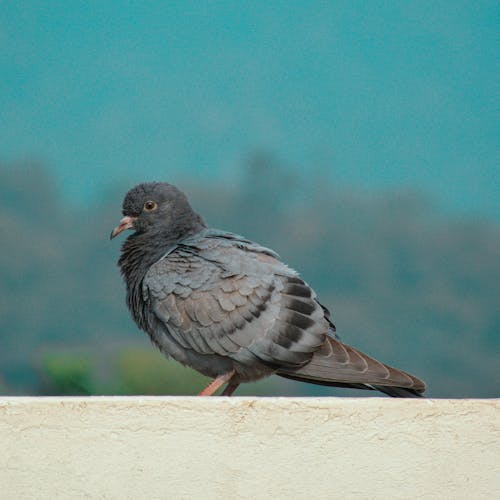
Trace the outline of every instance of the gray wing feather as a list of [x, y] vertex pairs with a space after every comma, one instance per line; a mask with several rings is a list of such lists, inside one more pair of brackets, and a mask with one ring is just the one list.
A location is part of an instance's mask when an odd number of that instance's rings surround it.
[[144, 279], [144, 295], [155, 318], [165, 325], [175, 342], [184, 349], [192, 350], [201, 355], [218, 355], [231, 358], [241, 363], [252, 362], [257, 358], [266, 363], [278, 366], [298, 367], [303, 365], [311, 359], [313, 353], [324, 341], [328, 326], [322, 307], [316, 302], [314, 292], [298, 277], [297, 273], [280, 262], [272, 251], [229, 233], [213, 233], [184, 241], [178, 248], [152, 266]]

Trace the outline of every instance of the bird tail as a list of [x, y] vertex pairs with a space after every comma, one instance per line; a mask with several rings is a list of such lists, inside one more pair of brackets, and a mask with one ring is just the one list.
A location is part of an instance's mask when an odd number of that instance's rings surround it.
[[380, 391], [392, 397], [422, 397], [426, 384], [417, 378], [405, 372], [384, 364], [328, 335], [325, 342], [313, 356], [309, 363], [297, 369], [279, 369], [276, 374], [283, 377], [320, 385], [354, 388]]

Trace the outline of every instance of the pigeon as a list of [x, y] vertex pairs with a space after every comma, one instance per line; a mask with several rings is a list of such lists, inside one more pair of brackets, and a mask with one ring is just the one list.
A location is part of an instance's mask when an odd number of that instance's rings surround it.
[[123, 217], [110, 235], [111, 239], [126, 230], [134, 231], [123, 243], [118, 263], [126, 285], [126, 303], [137, 326], [148, 334], [151, 340], [163, 354], [213, 379], [198, 395], [211, 396], [227, 383], [221, 395], [230, 396], [241, 383], [259, 380], [273, 374], [294, 380], [329, 386], [376, 390], [393, 397], [421, 397], [426, 384], [414, 376], [385, 364], [342, 342], [337, 334], [328, 309], [320, 303], [313, 289], [272, 250], [236, 234], [208, 227], [190, 205], [184, 193], [173, 185], [161, 182], [138, 184], [125, 195], [122, 208]]

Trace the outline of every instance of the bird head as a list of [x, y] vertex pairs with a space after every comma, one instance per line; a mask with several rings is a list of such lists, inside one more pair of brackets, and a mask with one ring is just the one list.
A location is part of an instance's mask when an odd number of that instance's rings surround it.
[[177, 238], [187, 235], [195, 229], [201, 229], [204, 225], [200, 217], [191, 207], [184, 193], [174, 186], [167, 183], [152, 182], [140, 184], [131, 189], [125, 196], [122, 207], [123, 216], [118, 225], [111, 231], [110, 240], [125, 230], [130, 229], [140, 234], [145, 233], [162, 233]]

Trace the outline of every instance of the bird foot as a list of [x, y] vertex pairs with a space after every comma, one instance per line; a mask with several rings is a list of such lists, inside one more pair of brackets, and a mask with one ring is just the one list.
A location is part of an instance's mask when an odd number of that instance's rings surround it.
[[[210, 382], [197, 396], [212, 396], [220, 387], [231, 379], [235, 373], [235, 369], [231, 371], [217, 377]], [[228, 387], [224, 391], [223, 395], [231, 395], [239, 384], [228, 384]], [[234, 385], [236, 386], [230, 390], [230, 389]]]
[[240, 384], [238, 383], [231, 383], [230, 381], [222, 393], [221, 396], [231, 396], [236, 389], [237, 389]]

